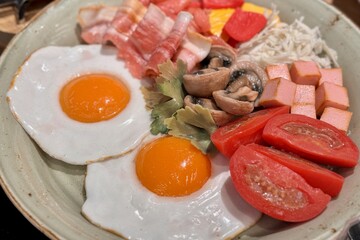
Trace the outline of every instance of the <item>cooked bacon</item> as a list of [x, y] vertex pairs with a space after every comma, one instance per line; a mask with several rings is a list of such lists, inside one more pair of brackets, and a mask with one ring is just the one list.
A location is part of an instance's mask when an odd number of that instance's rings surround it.
[[77, 17], [78, 22], [81, 28], [86, 28], [91, 27], [97, 24], [104, 23], [110, 23], [113, 19], [115, 16], [118, 9], [117, 7], [107, 6], [102, 5], [98, 5], [96, 6], [90, 6], [81, 8]]
[[[90, 44], [95, 43], [104, 44], [109, 41], [119, 49], [118, 57], [124, 60], [127, 67], [134, 77], [141, 78], [144, 74], [152, 76], [158, 74], [158, 70], [157, 65], [169, 59], [175, 60], [180, 59], [186, 62], [189, 70], [193, 69], [195, 65], [206, 57], [210, 50], [211, 44], [211, 40], [195, 32], [189, 31], [190, 22], [194, 19], [191, 14], [187, 12], [182, 12], [178, 14], [175, 21], [164, 13], [159, 7], [152, 3], [146, 8], [143, 4], [148, 4], [147, 1], [135, 0], [125, 0], [120, 6], [116, 7], [97, 6], [84, 8], [80, 10], [78, 18], [82, 31], [81, 35], [85, 42]], [[173, 13], [186, 7], [192, 1], [186, 0], [175, 1], [165, 0], [150, 1], [162, 6], [169, 6], [169, 10]]]
[[131, 35], [137, 26], [137, 25], [141, 20], [144, 16], [147, 9], [140, 1], [136, 0], [126, 0], [120, 7], [110, 25], [104, 36], [104, 42], [109, 41], [113, 43], [119, 49], [124, 43], [128, 41], [128, 39]]
[[216, 35], [211, 35], [207, 37], [210, 39], [211, 39], [213, 45], [219, 45], [229, 48], [236, 50], [226, 42], [220, 37]]
[[187, 31], [189, 25], [192, 19], [192, 15], [187, 12], [180, 12], [177, 17], [174, 25], [170, 33], [156, 48], [152, 53], [150, 58], [148, 61], [145, 72], [145, 76], [155, 76], [159, 73], [157, 65], [164, 62], [168, 59], [171, 59], [176, 52], [182, 41]]
[[177, 14], [189, 7], [191, 0], [176, 0], [178, 1], [170, 0], [167, 0], [163, 1], [151, 1], [155, 4], [168, 16], [174, 19], [176, 18]]
[[147, 9], [140, 1], [136, 0], [125, 0], [117, 12], [112, 22], [112, 25], [117, 31], [129, 36], [135, 28], [137, 23], [139, 23], [144, 16]]
[[192, 32], [188, 31], [186, 37], [185, 37], [183, 42], [174, 59], [175, 60], [180, 59], [187, 63], [187, 70], [190, 71], [194, 68], [196, 64], [202, 61], [208, 54], [210, 50], [211, 46], [211, 39], [208, 38], [196, 32]]
[[192, 26], [194, 29], [196, 31], [200, 33], [209, 34], [210, 32], [210, 28], [211, 28], [208, 14], [207, 14], [206, 10], [199, 8], [188, 8], [187, 11], [191, 13], [194, 17], [193, 21], [192, 22]]
[[147, 63], [141, 56], [141, 54], [135, 49], [133, 45], [131, 45], [123, 44], [119, 50], [118, 55], [119, 58], [124, 60], [125, 64], [125, 65], [129, 70], [132, 75], [137, 78], [141, 79], [143, 76], [144, 71], [144, 67]]
[[103, 43], [103, 37], [105, 34], [112, 21], [115, 16], [118, 9], [117, 7], [112, 7], [100, 5], [98, 6], [92, 6], [81, 8], [78, 15], [78, 23], [82, 29], [81, 36], [84, 41], [89, 44], [98, 43], [100, 44]]
[[148, 60], [158, 44], [164, 40], [169, 34], [174, 24], [174, 21], [168, 17], [154, 4], [150, 4], [146, 13], [143, 18], [139, 23], [129, 39], [129, 40], [142, 55], [145, 60]]

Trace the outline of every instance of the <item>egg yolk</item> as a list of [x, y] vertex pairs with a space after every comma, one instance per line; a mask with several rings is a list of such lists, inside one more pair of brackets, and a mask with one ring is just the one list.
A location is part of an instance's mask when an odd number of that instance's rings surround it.
[[142, 148], [137, 155], [136, 160], [136, 173], [143, 186], [158, 195], [163, 196], [183, 196], [188, 195], [200, 189], [207, 181], [211, 174], [211, 164], [207, 156], [205, 155], [192, 145], [189, 140], [169, 136], [167, 137], [163, 137], [149, 143]]
[[130, 93], [126, 86], [117, 78], [106, 74], [89, 74], [87, 75], [83, 75], [72, 80], [63, 87], [60, 93], [60, 104], [63, 110], [71, 119], [86, 123], [92, 123], [110, 119], [120, 113], [125, 108], [129, 101], [130, 97]]

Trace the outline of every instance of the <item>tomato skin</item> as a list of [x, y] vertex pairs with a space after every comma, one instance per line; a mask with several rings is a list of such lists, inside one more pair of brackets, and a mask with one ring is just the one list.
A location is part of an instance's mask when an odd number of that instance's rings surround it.
[[228, 8], [232, 8], [241, 7], [244, 2], [244, 0], [203, 0], [203, 7], [206, 8], [211, 9]]
[[246, 146], [260, 153], [269, 157], [273, 160], [289, 168], [304, 178], [308, 184], [315, 188], [320, 188], [324, 193], [328, 194], [333, 197], [337, 196], [341, 190], [344, 181], [344, 177], [332, 171], [318, 165], [312, 162], [295, 155], [272, 148], [256, 144], [250, 144]]
[[237, 191], [247, 202], [260, 211], [276, 219], [291, 222], [301, 222], [309, 220], [320, 214], [326, 207], [331, 198], [330, 196], [322, 192], [320, 189], [312, 187], [299, 175], [283, 165], [278, 163], [270, 158], [246, 146], [240, 146], [230, 160], [230, 170], [231, 178]]
[[292, 152], [300, 156], [318, 163], [342, 167], [352, 167], [356, 166], [359, 156], [359, 150], [355, 143], [339, 129], [325, 122], [302, 115], [292, 114], [284, 114], [275, 117], [268, 121], [264, 129], [262, 137], [268, 143], [279, 149], [283, 149], [287, 151]]
[[259, 13], [242, 11], [240, 8], [237, 8], [233, 14], [226, 23], [224, 27], [224, 31], [233, 39], [239, 42], [244, 42], [249, 40], [262, 30], [266, 26], [267, 20], [264, 15]]
[[192, 0], [189, 5], [188, 8], [203, 8], [202, 0]]
[[268, 120], [275, 116], [279, 114], [288, 113], [290, 108], [287, 106], [282, 106], [284, 107], [269, 108], [257, 111], [244, 116], [229, 123], [219, 128], [211, 135], [211, 139], [213, 143], [220, 152], [229, 158], [236, 150], [240, 145], [244, 145], [255, 142], [256, 143], [260, 143], [262, 140], [262, 132], [264, 127]]

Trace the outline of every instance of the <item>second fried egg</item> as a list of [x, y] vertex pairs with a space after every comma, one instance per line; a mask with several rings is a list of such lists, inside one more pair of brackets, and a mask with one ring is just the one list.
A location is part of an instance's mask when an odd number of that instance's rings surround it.
[[119, 158], [88, 165], [85, 184], [86, 194], [86, 200], [82, 208], [83, 215], [94, 224], [128, 239], [231, 239], [254, 224], [260, 219], [261, 213], [245, 202], [236, 191], [231, 181], [230, 177], [228, 160], [223, 155], [209, 156], [204, 155], [187, 140], [170, 137], [148, 137], [136, 150]]

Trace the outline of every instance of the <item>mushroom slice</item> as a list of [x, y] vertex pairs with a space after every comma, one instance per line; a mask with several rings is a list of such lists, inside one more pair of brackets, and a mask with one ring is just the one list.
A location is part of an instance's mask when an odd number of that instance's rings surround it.
[[190, 95], [198, 97], [211, 97], [213, 91], [224, 89], [227, 85], [230, 79], [230, 68], [221, 67], [219, 68], [209, 68], [197, 71], [191, 74], [185, 74], [184, 76], [183, 83], [186, 90]]
[[234, 118], [234, 116], [218, 108], [213, 100], [205, 98], [198, 98], [188, 95], [184, 98], [184, 104], [189, 107], [192, 108], [197, 104], [198, 104], [205, 108], [209, 109], [211, 115], [214, 121], [217, 126], [221, 126], [224, 125], [229, 122]]
[[231, 66], [231, 76], [232, 78], [236, 78], [242, 76], [246, 76], [247, 78], [250, 82], [253, 90], [262, 93], [263, 89], [264, 88], [267, 81], [268, 81], [268, 77], [264, 69], [262, 69], [259, 65], [254, 62], [246, 61], [239, 61], [237, 62]]
[[249, 79], [244, 75], [239, 75], [241, 76], [234, 78], [235, 77], [231, 77], [230, 81], [226, 89], [229, 92], [234, 92], [238, 90], [240, 88], [246, 86], [250, 88], [252, 88], [252, 85]]
[[228, 47], [221, 45], [213, 45], [211, 48], [206, 60], [210, 61], [209, 62], [208, 68], [219, 67], [230, 67], [236, 60], [236, 53], [233, 48]]
[[213, 92], [213, 96], [217, 106], [226, 112], [235, 115], [244, 115], [250, 113], [254, 110], [254, 102], [258, 95], [258, 92], [254, 91], [250, 88], [246, 86], [240, 88], [234, 92], [229, 92], [226, 90], [219, 90]]

